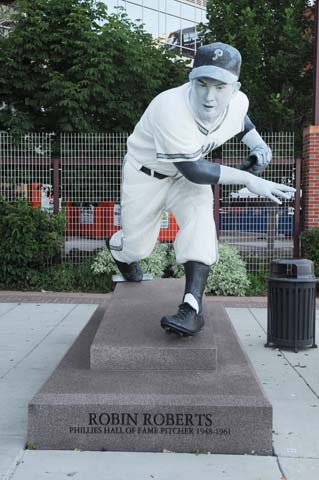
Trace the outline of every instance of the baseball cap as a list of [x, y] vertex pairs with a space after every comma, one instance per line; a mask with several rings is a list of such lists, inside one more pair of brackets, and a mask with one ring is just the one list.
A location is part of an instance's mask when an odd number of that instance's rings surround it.
[[189, 79], [192, 80], [201, 77], [206, 77], [218, 80], [224, 83], [233, 83], [237, 81], [239, 77], [241, 64], [241, 56], [239, 51], [230, 45], [220, 42], [205, 45], [198, 48], [194, 61], [193, 68], [189, 75]]

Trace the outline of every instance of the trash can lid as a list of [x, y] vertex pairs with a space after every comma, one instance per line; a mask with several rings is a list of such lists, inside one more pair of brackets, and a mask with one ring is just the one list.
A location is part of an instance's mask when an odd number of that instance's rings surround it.
[[270, 270], [271, 276], [275, 277], [284, 278], [296, 278], [305, 279], [314, 278], [314, 262], [310, 260], [306, 259], [301, 259], [290, 258], [286, 259], [276, 259], [271, 262]]

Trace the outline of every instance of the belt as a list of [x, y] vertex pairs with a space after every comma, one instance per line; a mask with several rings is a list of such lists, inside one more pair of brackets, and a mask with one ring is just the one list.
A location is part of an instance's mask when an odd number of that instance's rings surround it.
[[162, 179], [170, 177], [167, 175], [165, 175], [150, 169], [144, 166], [142, 166], [139, 170], [146, 174], [150, 176], [155, 177], [159, 179]]

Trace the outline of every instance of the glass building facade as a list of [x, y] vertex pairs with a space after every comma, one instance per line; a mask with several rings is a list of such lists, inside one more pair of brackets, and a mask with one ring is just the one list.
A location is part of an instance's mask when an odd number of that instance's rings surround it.
[[206, 0], [122, 0], [104, 0], [108, 7], [109, 13], [118, 11], [116, 7], [123, 7], [132, 21], [138, 20], [144, 24], [145, 30], [152, 34], [155, 39], [162, 43], [166, 44], [178, 54], [185, 57], [193, 57], [196, 50], [200, 43], [197, 28], [199, 23], [204, 23], [206, 19]]

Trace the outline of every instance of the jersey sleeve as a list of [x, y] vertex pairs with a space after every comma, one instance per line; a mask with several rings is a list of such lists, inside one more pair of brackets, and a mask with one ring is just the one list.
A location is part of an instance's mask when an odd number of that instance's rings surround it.
[[252, 122], [247, 114], [246, 113], [244, 120], [241, 132], [235, 136], [240, 140], [242, 140], [244, 136], [252, 130], [256, 128], [254, 124]]
[[233, 115], [241, 119], [241, 123], [240, 130], [237, 136], [241, 140], [240, 135], [244, 136], [247, 132], [256, 127], [251, 121], [247, 114], [249, 106], [249, 101], [247, 97], [243, 92], [239, 91], [236, 97], [236, 101], [234, 103], [234, 111]]
[[161, 162], [174, 162], [197, 161], [202, 157], [203, 149], [202, 145], [198, 138], [194, 133], [194, 123], [190, 119], [181, 117], [176, 111], [173, 115], [173, 112], [163, 111], [163, 108], [159, 108], [157, 114], [153, 117], [152, 124], [152, 129], [156, 152], [156, 159]]

